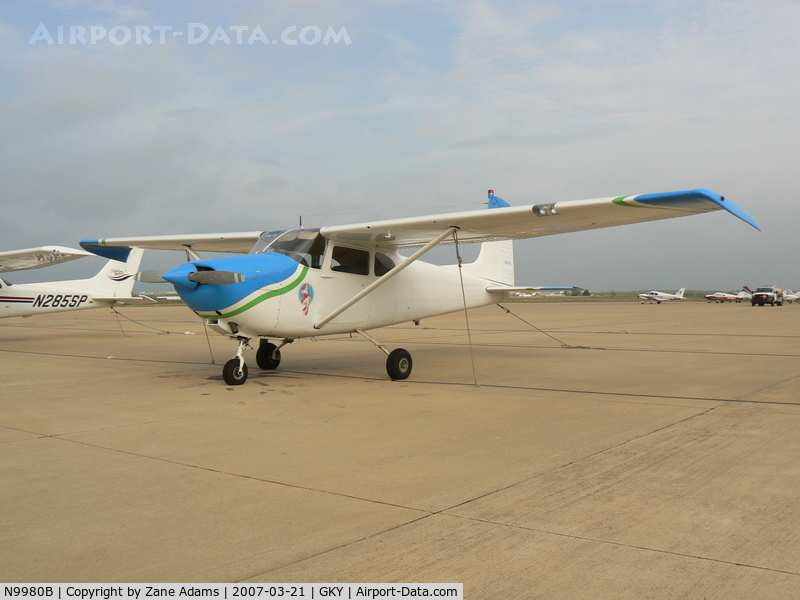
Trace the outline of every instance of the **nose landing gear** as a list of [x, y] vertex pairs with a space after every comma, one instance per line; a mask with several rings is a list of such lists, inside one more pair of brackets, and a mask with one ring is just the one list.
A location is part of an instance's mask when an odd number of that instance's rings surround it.
[[249, 347], [249, 339], [240, 337], [237, 352], [235, 356], [225, 363], [223, 370], [223, 378], [228, 385], [242, 385], [247, 380], [248, 374], [248, 369], [243, 356], [243, 352], [245, 348]]
[[[250, 338], [241, 337], [237, 337], [239, 345], [235, 356], [228, 361], [224, 366], [223, 371], [223, 378], [228, 385], [242, 385], [247, 380], [248, 374], [248, 369], [243, 356], [244, 350], [250, 347]], [[264, 370], [274, 370], [278, 368], [281, 362], [281, 354], [280, 349], [285, 345], [293, 342], [293, 339], [285, 339], [277, 346], [265, 339], [261, 339], [256, 355], [256, 361], [259, 367]]]

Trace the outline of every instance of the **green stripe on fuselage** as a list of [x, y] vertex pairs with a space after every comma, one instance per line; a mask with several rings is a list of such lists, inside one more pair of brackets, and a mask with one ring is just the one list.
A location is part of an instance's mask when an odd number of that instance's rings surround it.
[[222, 314], [199, 314], [202, 318], [213, 319], [223, 319], [235, 316], [270, 298], [282, 295], [296, 288], [305, 278], [309, 268], [303, 265], [300, 275], [294, 280], [283, 287], [273, 290], [264, 293], [242, 306], [230, 312]]

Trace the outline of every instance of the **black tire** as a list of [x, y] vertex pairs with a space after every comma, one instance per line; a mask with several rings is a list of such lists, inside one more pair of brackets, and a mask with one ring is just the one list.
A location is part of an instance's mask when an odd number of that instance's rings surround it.
[[413, 363], [410, 353], [406, 349], [399, 348], [392, 351], [387, 358], [386, 367], [389, 377], [393, 380], [403, 380], [408, 378], [412, 371]]
[[268, 342], [262, 341], [256, 353], [256, 361], [259, 367], [264, 370], [274, 370], [279, 367], [281, 360], [281, 353], [276, 345]]
[[248, 376], [248, 369], [246, 364], [242, 364], [240, 369], [240, 363], [239, 358], [232, 358], [224, 365], [223, 372], [223, 378], [228, 385], [240, 385], [244, 384]]

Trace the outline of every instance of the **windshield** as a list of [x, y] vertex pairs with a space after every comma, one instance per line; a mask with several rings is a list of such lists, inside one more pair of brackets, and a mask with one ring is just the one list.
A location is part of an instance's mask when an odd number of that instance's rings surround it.
[[278, 252], [288, 256], [300, 263], [313, 268], [321, 268], [325, 245], [325, 239], [319, 233], [319, 229], [296, 229], [296, 230], [264, 232], [249, 253]]
[[771, 292], [774, 290], [770, 287], [759, 287], [761, 288], [757, 288], [756, 293], [763, 292]]

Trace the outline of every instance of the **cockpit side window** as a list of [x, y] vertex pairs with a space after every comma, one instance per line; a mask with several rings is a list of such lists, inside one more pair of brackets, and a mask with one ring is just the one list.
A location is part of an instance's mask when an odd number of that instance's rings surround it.
[[317, 233], [306, 248], [306, 253], [309, 259], [309, 266], [312, 268], [317, 269], [321, 268], [323, 260], [326, 244], [325, 238]]
[[325, 238], [320, 235], [318, 229], [300, 229], [296, 230], [264, 232], [249, 253], [278, 252], [288, 256], [300, 263], [315, 269], [321, 268], [325, 247]]
[[360, 275], [369, 275], [370, 269], [370, 254], [368, 251], [338, 245], [333, 248], [331, 259], [331, 271], [350, 273]]

